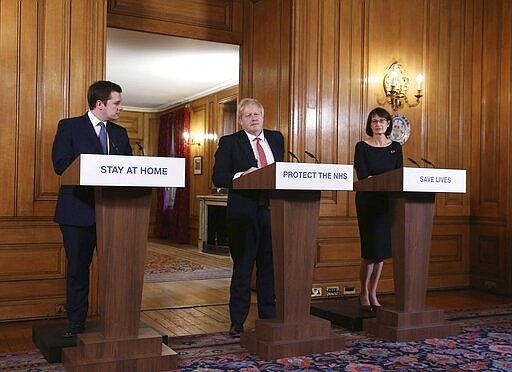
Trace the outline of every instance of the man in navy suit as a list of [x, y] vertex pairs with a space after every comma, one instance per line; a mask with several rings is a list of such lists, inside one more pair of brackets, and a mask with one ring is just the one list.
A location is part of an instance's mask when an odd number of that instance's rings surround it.
[[256, 99], [246, 98], [239, 103], [238, 120], [243, 130], [220, 138], [215, 157], [212, 179], [215, 186], [229, 189], [227, 208], [227, 220], [229, 228], [230, 252], [233, 262], [233, 271], [230, 288], [230, 300], [229, 304], [231, 323], [230, 334], [237, 337], [244, 330], [243, 326], [249, 311], [251, 298], [250, 285], [253, 267], [256, 262], [256, 278], [258, 314], [262, 319], [275, 317], [275, 299], [270, 214], [265, 192], [256, 190], [236, 190], [232, 188], [234, 179], [254, 171], [261, 167], [276, 161], [284, 161], [284, 140], [281, 132], [263, 129], [264, 115], [264, 108]]
[[[94, 191], [93, 187], [77, 186], [61, 186], [56, 207], [54, 219], [60, 226], [67, 259], [67, 283], [66, 294], [67, 300], [66, 307], [69, 326], [63, 336], [72, 337], [79, 333], [83, 332], [88, 310], [89, 278], [89, 269], [96, 244], [96, 233]], [[127, 132], [124, 128], [110, 121], [118, 119], [122, 108], [121, 94], [122, 90], [119, 85], [109, 81], [97, 81], [89, 87], [87, 95], [89, 111], [82, 116], [64, 119], [59, 122], [52, 150], [52, 159], [55, 172], [60, 176], [74, 160], [81, 154], [100, 154], [133, 155]], [[103, 148], [99, 137], [103, 130], [106, 141]]]

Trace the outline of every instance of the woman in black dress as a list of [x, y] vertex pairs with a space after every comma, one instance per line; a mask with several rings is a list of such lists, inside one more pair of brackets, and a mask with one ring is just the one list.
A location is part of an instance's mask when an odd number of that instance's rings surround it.
[[[359, 299], [361, 310], [368, 311], [374, 311], [381, 306], [377, 298], [377, 287], [381, 274], [384, 260], [391, 257], [391, 228], [387, 192], [356, 192], [356, 205], [361, 245], [361, 263], [360, 272], [361, 290]], [[366, 132], [370, 138], [365, 141], [358, 142], [355, 147], [354, 166], [359, 180], [386, 172], [403, 166], [403, 158], [401, 145], [389, 139], [392, 128], [391, 116], [385, 109], [378, 107], [369, 112], [366, 124]]]

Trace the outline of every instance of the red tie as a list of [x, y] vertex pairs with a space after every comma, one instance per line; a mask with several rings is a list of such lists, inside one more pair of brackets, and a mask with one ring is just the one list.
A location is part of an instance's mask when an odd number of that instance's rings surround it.
[[256, 137], [256, 147], [260, 163], [260, 168], [263, 167], [267, 166], [268, 164], [265, 154], [265, 153], [260, 143], [261, 139], [262, 138]]

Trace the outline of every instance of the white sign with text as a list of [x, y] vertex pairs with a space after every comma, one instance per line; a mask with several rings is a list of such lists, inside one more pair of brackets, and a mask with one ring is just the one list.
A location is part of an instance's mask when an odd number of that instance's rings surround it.
[[185, 187], [185, 158], [137, 156], [106, 155], [90, 154], [82, 154], [80, 161], [80, 184], [90, 186], [129, 186], [152, 187]]
[[331, 164], [305, 163], [281, 162], [276, 162], [276, 189], [317, 190], [353, 190], [353, 165]]
[[441, 192], [466, 193], [466, 170], [445, 169], [431, 168], [415, 168], [403, 167], [403, 191], [426, 192]]

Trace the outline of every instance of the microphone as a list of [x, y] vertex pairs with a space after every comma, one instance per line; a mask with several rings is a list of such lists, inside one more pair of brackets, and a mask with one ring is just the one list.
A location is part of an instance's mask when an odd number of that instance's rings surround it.
[[141, 142], [136, 142], [136, 144], [138, 148], [142, 155], [143, 157], [144, 155], [144, 151], [143, 146], [139, 143]]
[[297, 162], [301, 162], [300, 161], [298, 158], [293, 152], [289, 151], [288, 150], [288, 154], [293, 158], [291, 159], [297, 160]]
[[416, 165], [417, 167], [421, 167], [415, 160], [409, 157], [407, 159], [412, 163]]
[[434, 164], [428, 160], [424, 158], [421, 158], [422, 161], [429, 165], [433, 168], [436, 168]]
[[314, 159], [315, 161], [315, 163], [319, 163], [318, 159], [315, 157], [316, 156], [306, 150], [303, 152], [308, 156]]

